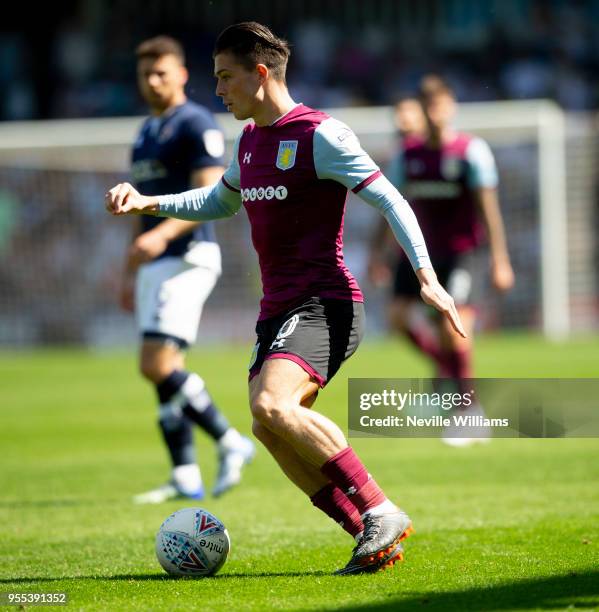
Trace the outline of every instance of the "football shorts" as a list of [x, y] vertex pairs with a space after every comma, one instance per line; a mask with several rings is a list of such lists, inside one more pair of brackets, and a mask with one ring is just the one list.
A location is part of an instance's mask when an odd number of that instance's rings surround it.
[[[456, 305], [475, 305], [479, 303], [481, 298], [484, 282], [483, 278], [484, 274], [481, 268], [482, 259], [476, 251], [460, 254], [450, 255], [443, 257], [435, 257], [431, 255], [431, 261], [440, 283], [453, 298]], [[397, 266], [393, 287], [393, 295], [397, 297], [414, 298], [420, 298], [420, 284], [407, 257], [402, 257]]]
[[280, 358], [288, 359], [298, 364], [323, 388], [340, 368], [341, 364], [355, 352], [363, 336], [365, 319], [363, 303], [346, 300], [312, 297], [297, 307], [275, 317], [259, 321], [256, 326], [257, 341], [253, 351], [249, 366], [249, 376], [250, 380], [260, 372], [265, 360]]
[[172, 340], [184, 349], [195, 341], [204, 304], [214, 287], [218, 278], [220, 267], [201, 267], [188, 262], [179, 257], [166, 257], [141, 265], [138, 271], [136, 282], [135, 304], [136, 318], [139, 331], [144, 338], [162, 338]]

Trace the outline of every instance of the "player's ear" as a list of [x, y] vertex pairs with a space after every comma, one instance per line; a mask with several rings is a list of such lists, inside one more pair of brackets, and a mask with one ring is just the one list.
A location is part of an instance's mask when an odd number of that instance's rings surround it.
[[260, 84], [263, 84], [266, 80], [267, 79], [269, 74], [269, 70], [267, 66], [263, 64], [257, 64], [256, 69], [256, 71], [258, 75]]
[[180, 68], [181, 72], [181, 80], [183, 85], [187, 84], [189, 78], [189, 74], [188, 70], [185, 66], [181, 66]]

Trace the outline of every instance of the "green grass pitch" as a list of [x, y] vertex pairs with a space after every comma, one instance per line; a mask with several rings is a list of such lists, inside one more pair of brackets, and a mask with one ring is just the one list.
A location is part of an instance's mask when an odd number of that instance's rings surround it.
[[[374, 575], [339, 578], [330, 573], [348, 560], [353, 541], [288, 483], [262, 448], [241, 486], [218, 501], [209, 498], [199, 503], [224, 521], [233, 539], [230, 559], [215, 579], [169, 579], [154, 557], [154, 536], [162, 520], [176, 509], [192, 504], [179, 502], [145, 507], [132, 506], [130, 496], [165, 481], [169, 470], [157, 429], [153, 392], [137, 377], [134, 350], [108, 354], [62, 350], [30, 353], [0, 353], [0, 592], [68, 592], [71, 609], [98, 610], [330, 610], [519, 610], [599, 607], [599, 439], [497, 440], [484, 447], [451, 450], [435, 440], [354, 440], [354, 445], [385, 491], [411, 514], [417, 533], [406, 542], [406, 560], [392, 570]], [[502, 335], [477, 340], [476, 372], [479, 377], [598, 377], [599, 369], [597, 337], [554, 346], [532, 336]], [[404, 344], [390, 342], [364, 344], [320, 397], [316, 407], [346, 426], [346, 377], [412, 377], [429, 375], [427, 364]], [[249, 431], [245, 376], [249, 347], [216, 347], [192, 352], [189, 362], [207, 380], [211, 393], [241, 431]], [[209, 488], [215, 475], [215, 451], [207, 437], [196, 434], [204, 478]]]

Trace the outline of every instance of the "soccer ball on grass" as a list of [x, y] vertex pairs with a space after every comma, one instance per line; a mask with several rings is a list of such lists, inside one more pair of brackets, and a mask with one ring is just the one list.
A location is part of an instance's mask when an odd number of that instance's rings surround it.
[[172, 575], [201, 577], [215, 574], [223, 565], [227, 559], [230, 548], [230, 541], [228, 533], [223, 524], [212, 514], [201, 508], [186, 508], [175, 512], [164, 521], [159, 530], [156, 537], [156, 554], [159, 562], [166, 572]]

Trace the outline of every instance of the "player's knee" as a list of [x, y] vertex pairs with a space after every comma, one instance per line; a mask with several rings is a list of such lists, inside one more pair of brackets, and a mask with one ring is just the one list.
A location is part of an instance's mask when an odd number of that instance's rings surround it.
[[149, 359], [142, 359], [139, 365], [139, 369], [142, 376], [149, 381], [157, 384], [162, 380], [160, 368], [157, 364], [155, 360]]
[[261, 422], [254, 418], [252, 422], [252, 433], [259, 441], [265, 445], [267, 445], [273, 436], [272, 432], [265, 427]]
[[142, 355], [139, 365], [141, 375], [149, 381], [155, 384], [158, 384], [168, 377], [174, 368], [172, 364], [164, 360], [156, 358], [155, 356], [147, 355]]
[[281, 400], [271, 393], [263, 391], [252, 398], [251, 405], [251, 410], [254, 420], [270, 430], [278, 425], [283, 424], [286, 419], [287, 412]]
[[251, 399], [251, 403], [250, 407], [254, 422], [259, 424], [264, 425], [270, 421], [274, 407], [274, 399], [272, 395], [267, 392], [262, 391], [254, 395]]

